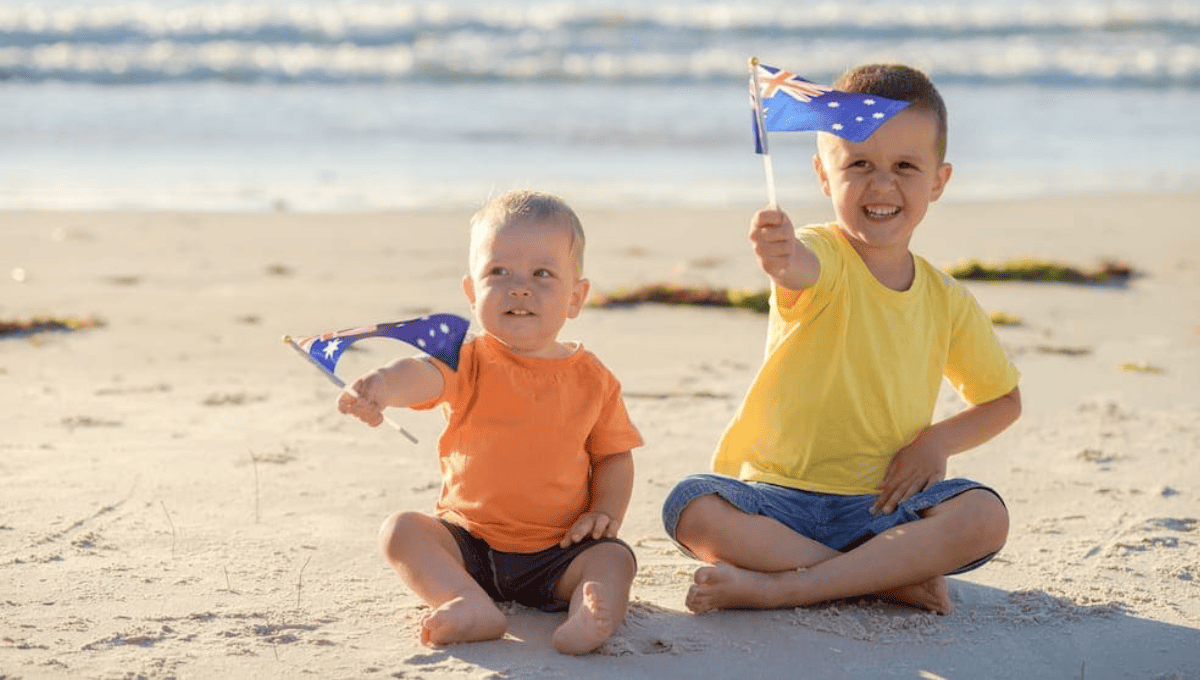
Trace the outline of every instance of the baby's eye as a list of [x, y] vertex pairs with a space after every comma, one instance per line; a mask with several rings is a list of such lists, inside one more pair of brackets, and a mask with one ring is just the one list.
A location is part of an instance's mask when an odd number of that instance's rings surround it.
[[487, 271], [489, 276], [500, 276], [507, 275], [508, 271], [506, 268], [499, 266], [495, 266]]
[[546, 278], [553, 277], [553, 273], [549, 270], [544, 268], [540, 268], [533, 272], [533, 276], [537, 278]]

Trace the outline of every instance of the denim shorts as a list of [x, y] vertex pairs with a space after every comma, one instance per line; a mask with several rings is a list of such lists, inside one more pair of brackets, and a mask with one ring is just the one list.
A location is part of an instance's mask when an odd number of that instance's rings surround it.
[[[663, 522], [667, 533], [685, 553], [695, 557], [676, 540], [676, 527], [683, 509], [698, 496], [716, 494], [743, 512], [774, 519], [802, 535], [835, 550], [843, 552], [853, 549], [875, 536], [893, 527], [920, 519], [922, 512], [969, 490], [984, 489], [1001, 498], [992, 488], [968, 479], [951, 479], [938, 482], [929, 488], [904, 500], [889, 514], [872, 515], [869, 511], [878, 495], [857, 495], [847, 496], [812, 492], [760, 482], [747, 482], [718, 474], [697, 474], [686, 477], [677, 484], [663, 503]], [[946, 575], [962, 573], [983, 565], [996, 555], [991, 553]]]
[[497, 602], [511, 601], [548, 612], [568, 611], [569, 601], [555, 598], [554, 589], [574, 559], [588, 549], [602, 543], [610, 542], [622, 545], [633, 555], [633, 549], [622, 540], [609, 537], [587, 538], [566, 548], [555, 545], [536, 553], [512, 553], [495, 550], [485, 541], [473, 535], [463, 528], [443, 519], [438, 519], [453, 535], [462, 555], [466, 572]]

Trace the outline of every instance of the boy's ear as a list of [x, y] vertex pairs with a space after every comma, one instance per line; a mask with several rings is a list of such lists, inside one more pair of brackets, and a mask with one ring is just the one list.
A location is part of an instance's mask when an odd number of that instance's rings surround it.
[[818, 177], [821, 188], [825, 196], [832, 197], [828, 177], [826, 173], [819, 153], [813, 154], [813, 165], [814, 171]]
[[464, 275], [462, 282], [463, 291], [470, 304], [474, 306], [476, 298], [474, 289], [473, 280], [469, 275]]
[[942, 162], [936, 170], [935, 180], [930, 201], [937, 201], [943, 193], [946, 185], [949, 181], [952, 174], [952, 164]]
[[573, 286], [571, 298], [567, 313], [567, 317], [572, 319], [577, 317], [585, 303], [590, 289], [590, 283], [588, 279], [578, 279]]

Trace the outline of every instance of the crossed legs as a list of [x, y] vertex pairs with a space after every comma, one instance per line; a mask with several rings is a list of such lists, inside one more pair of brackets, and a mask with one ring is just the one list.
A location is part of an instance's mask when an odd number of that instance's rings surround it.
[[714, 494], [696, 497], [681, 513], [676, 532], [677, 539], [709, 565], [697, 570], [685, 601], [688, 608], [697, 613], [720, 608], [764, 609], [803, 606], [836, 599], [873, 594], [881, 598], [947, 614], [953, 609], [943, 575], [1001, 548], [1007, 536], [1008, 516], [1003, 504], [989, 491], [976, 489], [962, 493], [926, 511], [922, 519], [889, 529], [848, 552], [840, 553], [800, 535], [773, 519], [745, 513]]

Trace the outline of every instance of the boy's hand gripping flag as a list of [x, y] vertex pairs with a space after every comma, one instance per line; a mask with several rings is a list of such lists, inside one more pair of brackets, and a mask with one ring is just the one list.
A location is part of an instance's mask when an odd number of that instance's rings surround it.
[[760, 63], [752, 58], [750, 83], [754, 116], [755, 152], [767, 155], [766, 131], [820, 131], [832, 133], [853, 142], [862, 142], [884, 123], [897, 113], [907, 107], [909, 103], [867, 94], [842, 92], [807, 80], [792, 72]]
[[[457, 370], [460, 350], [469, 326], [469, 321], [456, 315], [448, 314], [436, 314], [409, 320], [353, 328], [295, 339], [287, 335], [282, 339], [315, 366], [336, 385], [357, 397], [353, 390], [335, 372], [337, 362], [344, 351], [355, 342], [369, 337], [388, 337], [408, 343]], [[406, 431], [385, 417], [385, 421], [415, 443], [416, 439]]]

